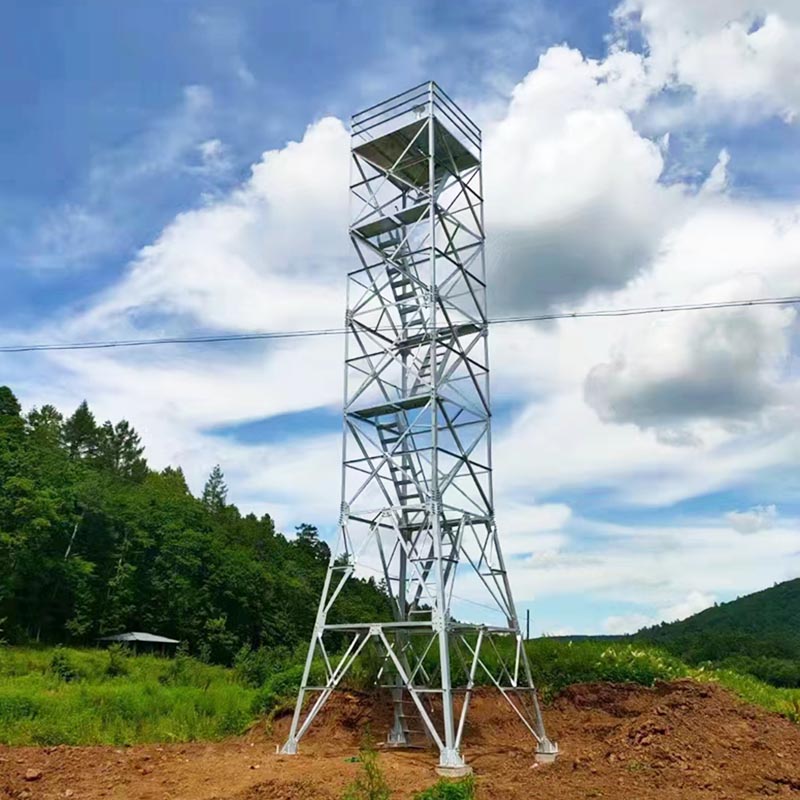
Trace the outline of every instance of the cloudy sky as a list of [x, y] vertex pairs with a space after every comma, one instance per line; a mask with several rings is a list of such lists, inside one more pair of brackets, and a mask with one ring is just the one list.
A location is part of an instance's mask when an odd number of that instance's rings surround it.
[[[576, 0], [464, 0], [251, 2], [128, 2], [5, 4], [0, 27], [0, 343], [87, 340], [225, 331], [239, 332], [339, 326], [343, 319], [345, 272], [354, 266], [346, 236], [349, 114], [426, 79], [436, 79], [483, 127], [491, 313], [500, 315], [794, 295], [800, 292], [800, 11], [798, 0]], [[800, 568], [800, 329], [796, 307], [765, 308], [499, 326], [491, 330], [498, 518], [520, 610], [531, 608], [537, 632], [619, 632], [688, 613], [798, 575]], [[181, 464], [196, 491], [215, 462], [223, 465], [234, 501], [244, 509], [271, 513], [285, 531], [306, 520], [330, 533], [338, 511], [342, 340], [319, 340], [0, 356], [0, 382], [11, 384], [26, 406], [51, 402], [68, 412], [85, 397], [101, 419], [127, 417], [144, 436], [151, 465]]]

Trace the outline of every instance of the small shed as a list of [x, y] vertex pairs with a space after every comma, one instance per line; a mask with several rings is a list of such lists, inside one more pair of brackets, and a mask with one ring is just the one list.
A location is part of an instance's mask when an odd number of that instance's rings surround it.
[[106, 646], [117, 643], [131, 647], [134, 653], [155, 653], [170, 656], [174, 655], [179, 641], [171, 638], [144, 632], [128, 632], [101, 637], [97, 640], [101, 645]]

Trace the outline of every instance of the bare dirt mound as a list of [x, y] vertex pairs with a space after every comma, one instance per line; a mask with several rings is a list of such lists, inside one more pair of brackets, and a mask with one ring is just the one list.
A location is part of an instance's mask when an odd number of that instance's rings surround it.
[[[535, 798], [625, 798], [629, 800], [746, 800], [773, 796], [800, 797], [800, 726], [747, 705], [716, 686], [677, 680], [648, 689], [636, 686], [600, 684], [574, 686], [562, 693], [544, 713], [551, 735], [558, 740], [563, 754], [554, 766], [533, 767], [531, 739], [498, 695], [481, 691], [474, 699], [464, 753], [476, 772], [479, 798], [513, 800]], [[367, 727], [380, 739], [389, 723], [387, 708], [354, 693], [334, 699], [302, 745], [299, 757], [276, 756], [274, 746], [284, 738], [289, 720], [279, 719], [270, 735], [256, 729], [243, 738], [212, 744], [71, 748], [0, 748], [0, 800], [53, 800], [57, 798], [147, 800], [336, 800], [359, 769], [351, 760]], [[434, 782], [436, 754], [431, 750], [381, 752], [380, 763], [399, 800]]]

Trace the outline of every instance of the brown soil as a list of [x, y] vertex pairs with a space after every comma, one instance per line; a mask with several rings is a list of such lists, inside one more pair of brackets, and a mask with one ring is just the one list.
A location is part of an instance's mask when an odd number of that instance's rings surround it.
[[[800, 797], [800, 728], [784, 719], [742, 703], [718, 687], [677, 680], [650, 688], [601, 684], [572, 686], [545, 711], [550, 734], [559, 741], [562, 753], [555, 765], [534, 767], [530, 741], [501, 698], [489, 693], [474, 697], [465, 753], [477, 776], [478, 798], [511, 800], [607, 798], [677, 800], [734, 800], [776, 796]], [[279, 719], [271, 733], [256, 728], [243, 738], [212, 744], [112, 747], [0, 748], [0, 800], [52, 800], [56, 798], [134, 800], [336, 800], [359, 767], [346, 759], [356, 754], [364, 729], [370, 727], [377, 735], [387, 721], [385, 713], [362, 697], [348, 695], [331, 702], [295, 757], [276, 756], [274, 746], [284, 738], [289, 720]], [[380, 762], [397, 800], [407, 797], [436, 781], [434, 751], [381, 751]]]

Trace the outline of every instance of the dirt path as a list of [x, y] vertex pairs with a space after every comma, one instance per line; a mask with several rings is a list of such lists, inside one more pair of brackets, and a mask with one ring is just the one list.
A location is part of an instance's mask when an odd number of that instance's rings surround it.
[[[717, 687], [680, 681], [647, 688], [599, 684], [571, 687], [546, 710], [547, 725], [563, 751], [558, 763], [548, 767], [533, 767], [530, 743], [499, 697], [484, 694], [475, 698], [465, 752], [477, 775], [479, 798], [508, 800], [609, 798], [629, 800], [740, 800], [773, 796], [800, 797], [800, 726], [744, 704]], [[258, 730], [242, 738], [213, 744], [113, 747], [0, 748], [0, 800], [52, 800], [56, 798], [130, 800], [312, 800], [337, 800], [359, 767], [345, 758], [356, 753], [362, 730], [369, 725], [377, 734], [387, 720], [363, 698], [347, 696], [337, 699], [296, 757], [276, 756], [275, 744], [285, 736], [286, 720], [279, 720], [270, 736]], [[398, 800], [435, 782], [433, 751], [390, 752], [380, 754], [380, 761]]]

